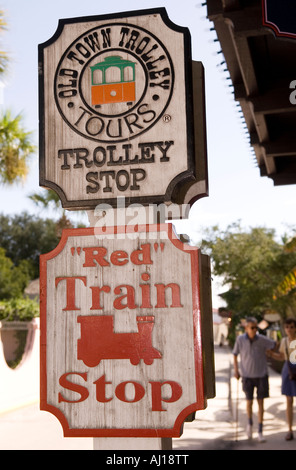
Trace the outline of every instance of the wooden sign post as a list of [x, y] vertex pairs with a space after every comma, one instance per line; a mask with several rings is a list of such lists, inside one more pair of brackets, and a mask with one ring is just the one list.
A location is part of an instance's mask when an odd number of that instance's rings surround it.
[[[39, 47], [40, 124], [40, 185], [56, 191], [65, 209], [88, 209], [92, 228], [64, 230], [59, 245], [51, 252], [40, 257], [41, 345], [41, 409], [51, 412], [61, 421], [65, 436], [84, 436], [110, 440], [106, 448], [117, 447], [112, 438], [145, 439], [143, 448], [163, 449], [182, 433], [182, 424], [189, 414], [206, 407], [206, 399], [214, 396], [209, 263], [197, 248], [184, 244], [174, 235], [171, 224], [128, 223], [126, 219], [132, 203], [142, 206], [146, 217], [152, 206], [192, 204], [196, 199], [207, 194], [206, 144], [204, 110], [203, 69], [200, 63], [192, 64], [189, 30], [171, 23], [164, 8], [96, 17], [61, 20], [54, 36]], [[98, 212], [119, 214], [119, 205], [124, 208], [124, 223], [95, 223], [95, 216]], [[95, 441], [95, 448], [102, 448], [103, 444]]]
[[[174, 235], [170, 224], [139, 227], [137, 238], [128, 227], [109, 228], [107, 233], [94, 228], [65, 230], [60, 243], [54, 251], [41, 256], [41, 368], [42, 372], [41, 409], [49, 411], [56, 415], [63, 427], [65, 436], [112, 437], [180, 437], [182, 422], [191, 412], [205, 407], [201, 328], [200, 297], [200, 254], [197, 248], [182, 244]], [[126, 237], [117, 239], [119, 233], [125, 233]]]

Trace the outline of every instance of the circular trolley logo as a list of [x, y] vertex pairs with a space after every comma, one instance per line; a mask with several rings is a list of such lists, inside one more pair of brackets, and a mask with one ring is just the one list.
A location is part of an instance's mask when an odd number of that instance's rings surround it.
[[160, 40], [147, 30], [131, 24], [114, 23], [93, 28], [77, 38], [65, 51], [58, 65], [55, 75], [54, 88], [56, 104], [63, 119], [75, 132], [91, 140], [102, 142], [120, 142], [129, 140], [147, 131], [163, 116], [172, 96], [174, 81], [174, 73], [172, 61], [167, 50]]

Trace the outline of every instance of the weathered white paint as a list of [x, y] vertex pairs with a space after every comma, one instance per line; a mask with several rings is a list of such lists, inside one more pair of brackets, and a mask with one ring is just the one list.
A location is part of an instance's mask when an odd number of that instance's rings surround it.
[[[198, 248], [185, 246], [171, 233], [171, 224], [162, 226], [150, 226], [148, 234], [145, 227], [140, 227], [138, 232], [114, 234], [111, 228], [108, 233], [93, 234], [93, 229], [64, 231], [61, 243], [54, 251], [41, 257], [41, 311], [42, 333], [42, 386], [41, 407], [56, 414], [63, 424], [65, 435], [88, 436], [103, 436], [172, 437], [180, 435], [182, 422], [192, 410], [204, 408], [204, 394], [201, 333], [198, 281]], [[136, 365], [131, 364], [128, 355], [119, 359], [105, 357], [97, 364], [88, 365], [78, 358], [78, 341], [81, 337], [82, 326], [77, 317], [102, 316], [114, 317], [114, 340], [117, 333], [138, 333], [137, 316], [153, 316], [152, 347], [162, 354], [160, 358], [155, 356], [152, 364], [141, 361]], [[73, 403], [80, 398], [80, 394], [71, 390], [66, 390], [60, 380], [65, 373], [76, 373], [69, 378], [70, 382], [76, 383], [89, 391], [89, 395], [78, 403]], [[101, 261], [102, 267], [96, 261], [93, 267], [87, 266], [86, 254], [91, 247], [105, 248], [105, 254]], [[134, 299], [130, 300], [127, 308], [118, 308], [118, 299], [127, 292], [127, 285], [134, 289]], [[156, 390], [152, 383], [170, 382], [161, 386], [161, 410], [156, 407], [157, 398], [153, 394]], [[104, 382], [105, 404], [100, 397], [98, 402], [95, 383], [99, 379]], [[111, 287], [101, 294], [99, 306], [97, 297], [93, 297], [91, 286]], [[69, 290], [65, 278], [76, 277], [75, 292]], [[157, 285], [169, 286], [165, 289], [165, 298], [160, 297]], [[76, 310], [68, 310], [71, 291]], [[125, 395], [117, 387], [126, 382], [130, 383], [123, 386]], [[135, 395], [144, 392], [144, 396], [134, 401]], [[179, 397], [177, 388], [181, 387], [182, 392]], [[105, 333], [112, 340], [110, 330]], [[100, 357], [99, 353], [94, 353], [95, 359]], [[170, 400], [176, 391], [175, 399]]]
[[[154, 202], [170, 201], [175, 185], [195, 178], [194, 160], [191, 59], [189, 31], [170, 22], [164, 9], [158, 9], [152, 12], [117, 16], [108, 18], [82, 18], [77, 21], [61, 20], [59, 27], [53, 38], [40, 46], [40, 99], [42, 111], [40, 116], [41, 164], [40, 179], [41, 185], [51, 187], [57, 191], [65, 208], [93, 208], [100, 201], [114, 201], [116, 197], [125, 196], [127, 201]], [[116, 102], [119, 92], [116, 84], [105, 92], [114, 102], [97, 105], [92, 104], [91, 91], [91, 68], [116, 57], [133, 62], [135, 69], [135, 102]], [[114, 78], [115, 67], [106, 70], [106, 79]]]

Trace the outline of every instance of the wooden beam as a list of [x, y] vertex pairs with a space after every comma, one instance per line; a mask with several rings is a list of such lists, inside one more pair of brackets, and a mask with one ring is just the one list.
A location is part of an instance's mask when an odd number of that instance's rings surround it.
[[245, 37], [272, 34], [272, 32], [266, 28], [263, 27], [262, 22], [262, 17], [261, 8], [256, 7], [254, 8], [248, 8], [240, 9], [236, 11], [232, 11], [226, 12], [224, 16], [228, 18], [233, 24], [236, 36]]
[[218, 15], [224, 14], [223, 13], [223, 7], [221, 1], [222, 0], [208, 0], [207, 3], [208, 18], [212, 21], [214, 21], [215, 17]]
[[265, 150], [267, 159], [268, 158], [281, 157], [287, 156], [294, 157], [296, 158], [296, 142], [295, 137], [289, 137], [287, 138], [283, 138], [273, 142], [269, 142], [262, 144]]
[[275, 187], [276, 186], [292, 184], [296, 184], [296, 175], [294, 172], [288, 171], [287, 172], [277, 173], [269, 176], [273, 179]]
[[287, 86], [287, 88], [283, 88], [273, 89], [261, 95], [252, 96], [247, 99], [253, 104], [254, 112], [256, 115], [257, 113], [270, 114], [288, 112], [296, 112], [295, 106], [289, 101], [290, 90]]

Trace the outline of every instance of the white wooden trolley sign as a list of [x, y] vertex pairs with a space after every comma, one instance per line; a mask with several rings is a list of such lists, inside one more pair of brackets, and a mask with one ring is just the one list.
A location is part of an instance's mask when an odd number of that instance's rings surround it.
[[[203, 374], [199, 282], [199, 249], [182, 244], [174, 235], [171, 224], [139, 226], [136, 237], [134, 227], [125, 226], [107, 229], [107, 233], [95, 228], [64, 230], [60, 243], [51, 253], [41, 255], [41, 408], [54, 414], [62, 424], [65, 436], [114, 437], [180, 437], [183, 420], [191, 413], [205, 407], [204, 379]], [[125, 233], [124, 240], [113, 237], [117, 233]]]
[[190, 34], [188, 29], [174, 24], [170, 21], [164, 8], [100, 16], [59, 20], [58, 29], [51, 39], [39, 46], [40, 170], [40, 185], [55, 190], [61, 199], [63, 207], [70, 209], [92, 209], [101, 201], [115, 206], [118, 197], [125, 197], [127, 205], [134, 202], [144, 204], [171, 201], [174, 193], [185, 184], [196, 181], [196, 174], [194, 154], [194, 126], [192, 96], [192, 70]]

